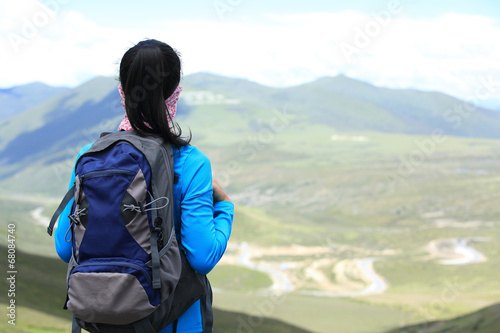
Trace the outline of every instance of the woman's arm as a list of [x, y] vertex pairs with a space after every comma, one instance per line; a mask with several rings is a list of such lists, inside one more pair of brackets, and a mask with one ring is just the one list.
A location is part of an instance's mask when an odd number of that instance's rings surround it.
[[189, 262], [196, 271], [201, 274], [207, 274], [213, 269], [224, 253], [230, 236], [233, 218], [234, 206], [232, 202], [221, 199], [230, 199], [218, 189], [219, 185], [215, 181], [216, 194], [217, 198], [213, 197], [212, 173], [209, 159], [196, 149], [192, 149], [184, 164], [182, 178], [181, 218], [181, 242]]
[[229, 197], [225, 192], [218, 182], [215, 178], [212, 178], [213, 188], [213, 199], [214, 203], [220, 202], [223, 201], [227, 201], [232, 202]]

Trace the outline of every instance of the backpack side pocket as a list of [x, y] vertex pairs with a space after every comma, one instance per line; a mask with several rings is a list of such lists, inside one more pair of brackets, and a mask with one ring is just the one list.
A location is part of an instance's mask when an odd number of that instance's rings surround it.
[[124, 259], [115, 258], [103, 260], [88, 261], [75, 267], [68, 278], [68, 300], [67, 307], [76, 317], [86, 322], [119, 325], [126, 325], [145, 317], [152, 313], [160, 302], [159, 292], [154, 290], [151, 283], [151, 271], [145, 264]]

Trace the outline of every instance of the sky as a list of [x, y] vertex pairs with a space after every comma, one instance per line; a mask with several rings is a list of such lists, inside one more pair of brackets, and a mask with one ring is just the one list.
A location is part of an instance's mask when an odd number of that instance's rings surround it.
[[439, 0], [353, 0], [349, 1], [221, 0], [162, 1], [72, 0], [0, 0], [0, 89], [37, 81], [56, 86], [75, 87], [99, 75], [117, 76], [118, 64], [124, 52], [140, 40], [151, 38], [162, 40], [178, 50], [182, 57], [184, 75], [202, 71], [232, 77], [243, 78], [273, 87], [284, 87], [302, 84], [326, 76], [343, 75], [384, 87], [444, 92], [464, 100], [475, 100], [479, 104], [500, 107], [500, 0], [457, 1]]

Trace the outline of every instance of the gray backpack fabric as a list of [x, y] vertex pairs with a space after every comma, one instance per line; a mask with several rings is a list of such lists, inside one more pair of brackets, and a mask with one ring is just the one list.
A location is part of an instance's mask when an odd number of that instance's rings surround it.
[[68, 293], [66, 307], [75, 315], [74, 323], [91, 332], [151, 333], [157, 332], [173, 322], [194, 303], [205, 295], [209, 286], [206, 277], [198, 274], [190, 266], [175, 236], [173, 212], [173, 152], [170, 144], [165, 144], [161, 138], [149, 135], [139, 135], [132, 131], [122, 131], [102, 135], [78, 160], [75, 166], [75, 185], [70, 189], [52, 218], [48, 230], [50, 235], [60, 213], [73, 197], [74, 203], [70, 217], [72, 256], [67, 271]]

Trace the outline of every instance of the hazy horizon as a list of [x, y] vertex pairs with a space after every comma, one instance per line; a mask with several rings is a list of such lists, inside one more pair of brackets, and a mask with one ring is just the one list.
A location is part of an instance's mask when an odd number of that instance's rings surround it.
[[463, 2], [441, 1], [438, 5], [431, 1], [412, 2], [404, 0], [337, 2], [314, 0], [307, 2], [224, 1], [220, 0], [170, 4], [166, 2], [153, 1], [140, 5], [116, 1], [102, 2], [91, 1], [81, 2], [62, 0], [29, 0], [21, 2], [2, 0], [0, 4], [0, 29], [3, 33], [0, 69], [4, 75], [0, 79], [0, 87], [5, 88], [38, 81], [54, 86], [75, 87], [98, 75], [112, 76], [117, 74], [117, 65], [124, 51], [135, 43], [145, 38], [156, 38], [169, 43], [181, 53], [185, 75], [202, 71], [207, 71], [222, 76], [247, 79], [270, 87], [286, 87], [313, 81], [321, 77], [343, 74], [349, 77], [383, 87], [443, 92], [463, 100], [474, 98], [485, 80], [492, 82], [492, 92], [482, 100], [488, 103], [498, 103], [500, 96], [498, 85], [500, 73], [496, 60], [500, 57], [500, 46], [492, 42], [500, 37], [500, 6], [489, 1]]

